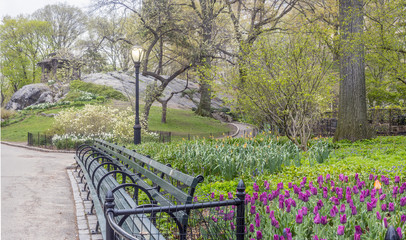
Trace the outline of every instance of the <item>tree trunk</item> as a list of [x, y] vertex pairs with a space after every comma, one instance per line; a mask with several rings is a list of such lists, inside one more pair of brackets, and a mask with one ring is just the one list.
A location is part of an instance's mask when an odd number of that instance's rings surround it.
[[214, 16], [214, 2], [211, 0], [201, 0], [202, 16], [202, 30], [203, 34], [202, 59], [202, 65], [205, 67], [201, 73], [200, 86], [199, 90], [201, 95], [199, 105], [196, 112], [198, 115], [210, 117], [211, 115], [211, 84], [210, 86], [211, 76], [210, 70], [211, 68], [211, 57], [210, 57], [212, 50], [211, 50], [213, 43], [212, 35]]
[[366, 93], [365, 80], [364, 47], [362, 43], [363, 25], [362, 0], [339, 0], [340, 14], [341, 39], [340, 58], [340, 77], [339, 108], [337, 129], [335, 134], [334, 141], [338, 141], [344, 139], [354, 141], [371, 137], [371, 133], [367, 119]]
[[167, 118], [167, 101], [163, 101], [161, 102], [162, 106], [162, 114], [161, 123], [164, 123], [165, 125]]

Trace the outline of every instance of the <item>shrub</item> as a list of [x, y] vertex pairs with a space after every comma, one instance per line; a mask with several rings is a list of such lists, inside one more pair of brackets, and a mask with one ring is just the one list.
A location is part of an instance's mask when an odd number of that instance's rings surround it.
[[16, 115], [16, 112], [13, 110], [8, 110], [4, 108], [1, 108], [1, 119], [3, 119], [7, 120], [11, 118]]
[[107, 98], [110, 98], [118, 100], [122, 100], [124, 101], [128, 99], [120, 92], [111, 87], [107, 86], [90, 83], [87, 83], [79, 80], [75, 80], [70, 83], [70, 86], [71, 90], [80, 90], [82, 91], [91, 93], [99, 96], [103, 96]]
[[[102, 138], [104, 139], [122, 142], [132, 142], [133, 136], [134, 115], [129, 109], [125, 110], [121, 110], [99, 105], [85, 105], [83, 109], [74, 109], [72, 108], [62, 111], [56, 116], [52, 131], [83, 138]], [[141, 134], [154, 136], [144, 131]]]

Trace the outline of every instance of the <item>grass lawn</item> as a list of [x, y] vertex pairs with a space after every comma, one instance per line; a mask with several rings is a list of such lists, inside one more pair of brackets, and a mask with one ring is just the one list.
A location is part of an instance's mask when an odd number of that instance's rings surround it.
[[38, 115], [32, 115], [21, 121], [1, 128], [1, 140], [7, 141], [22, 142], [27, 141], [27, 133], [29, 132], [36, 133], [40, 132], [42, 133], [48, 130], [52, 126], [53, 118], [51, 117], [46, 117]]
[[[187, 134], [195, 135], [208, 136], [213, 133], [216, 136], [220, 135], [224, 132], [231, 131], [227, 124], [224, 124], [214, 119], [197, 116], [191, 111], [175, 109], [168, 109], [167, 116], [167, 124], [161, 124], [161, 108], [153, 106], [151, 110], [149, 120], [150, 130], [155, 131], [166, 131], [171, 132], [175, 135], [187, 136]], [[46, 117], [36, 114], [39, 111], [32, 111], [31, 115], [27, 117], [22, 121], [1, 128], [1, 140], [8, 141], [22, 142], [27, 141], [27, 132], [38, 133], [38, 132], [42, 133], [51, 128], [53, 121], [53, 117]], [[42, 111], [47, 114], [56, 113], [66, 108], [58, 108]], [[144, 108], [140, 105], [140, 109]]]

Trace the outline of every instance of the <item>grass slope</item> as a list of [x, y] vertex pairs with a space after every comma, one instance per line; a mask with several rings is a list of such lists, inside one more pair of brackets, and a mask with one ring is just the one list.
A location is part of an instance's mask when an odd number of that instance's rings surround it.
[[[167, 124], [161, 124], [161, 107], [152, 107], [149, 120], [150, 130], [155, 131], [169, 131], [173, 133], [173, 135], [182, 135], [184, 136], [188, 134], [207, 136], [210, 134], [221, 135], [221, 133], [230, 131], [229, 126], [213, 119], [201, 117], [196, 115], [191, 111], [175, 109], [168, 109], [167, 116]], [[53, 117], [45, 117], [37, 114], [37, 111], [33, 111], [32, 115], [20, 122], [1, 128], [1, 140], [7, 141], [22, 142], [27, 141], [27, 132], [37, 133], [38, 132], [42, 133], [51, 128], [53, 121]], [[57, 113], [63, 109], [55, 109], [44, 111], [44, 113]]]

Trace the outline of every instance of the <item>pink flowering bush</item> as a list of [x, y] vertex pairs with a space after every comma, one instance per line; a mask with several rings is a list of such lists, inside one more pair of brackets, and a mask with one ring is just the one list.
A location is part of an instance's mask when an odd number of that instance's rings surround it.
[[320, 175], [315, 181], [308, 181], [305, 176], [299, 186], [291, 183], [278, 183], [276, 189], [270, 189], [270, 184], [266, 181], [260, 184], [254, 183], [253, 187], [254, 191], [252, 195], [247, 194], [245, 199], [246, 203], [246, 231], [248, 239], [274, 239], [278, 240], [285, 239], [384, 239], [388, 226], [393, 225], [401, 239], [405, 239], [406, 231], [406, 177], [395, 176], [392, 180], [385, 176], [379, 176], [375, 175], [363, 176], [356, 174], [350, 177], [340, 174], [338, 179], [331, 179], [329, 173], [325, 176]]

